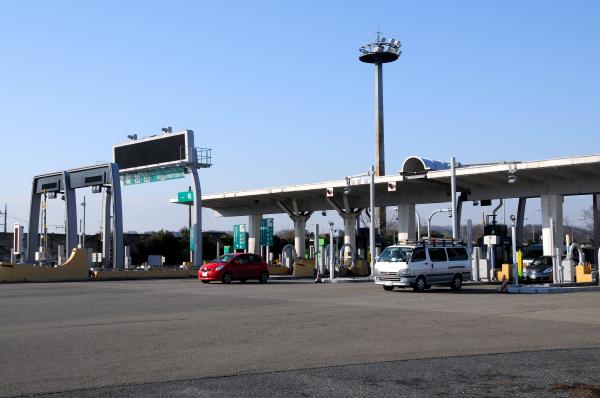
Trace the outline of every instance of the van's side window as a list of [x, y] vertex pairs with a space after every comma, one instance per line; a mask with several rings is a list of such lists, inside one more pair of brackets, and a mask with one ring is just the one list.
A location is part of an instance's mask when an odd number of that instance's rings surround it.
[[426, 257], [424, 248], [420, 247], [418, 247], [414, 249], [412, 256], [412, 260], [413, 262], [424, 261], [426, 260]]
[[428, 248], [429, 256], [431, 261], [436, 262], [447, 261], [446, 252], [444, 248]]
[[449, 260], [450, 261], [459, 261], [468, 260], [468, 256], [467, 252], [465, 248], [447, 248], [447, 252]]

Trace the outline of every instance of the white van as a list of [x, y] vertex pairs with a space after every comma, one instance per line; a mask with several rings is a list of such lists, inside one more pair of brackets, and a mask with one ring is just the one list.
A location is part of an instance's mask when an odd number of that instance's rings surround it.
[[449, 286], [452, 290], [459, 290], [462, 286], [462, 282], [471, 278], [471, 263], [466, 248], [463, 244], [450, 242], [416, 243], [407, 243], [394, 244], [386, 248], [377, 259], [374, 269], [375, 284], [382, 285], [386, 291], [391, 291], [395, 287], [412, 287], [416, 291], [422, 291], [429, 288], [433, 285]]

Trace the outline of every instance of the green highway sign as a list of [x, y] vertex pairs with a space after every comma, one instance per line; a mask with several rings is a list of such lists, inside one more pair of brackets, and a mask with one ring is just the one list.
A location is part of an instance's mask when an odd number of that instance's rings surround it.
[[193, 205], [194, 197], [193, 191], [184, 191], [182, 192], [178, 192], [178, 203], [183, 204], [188, 204], [192, 203]]
[[260, 246], [273, 246], [274, 218], [267, 218], [265, 219], [261, 219], [260, 234]]
[[185, 168], [178, 166], [176, 167], [171, 167], [167, 168], [128, 174], [121, 176], [121, 179], [124, 185], [133, 185], [145, 183], [165, 181], [168, 180], [184, 178], [185, 176]]
[[246, 225], [244, 224], [237, 224], [235, 225], [234, 226], [233, 233], [233, 237], [234, 243], [233, 241], [234, 250], [240, 249], [244, 250], [247, 248], [246, 233]]
[[228, 254], [231, 253], [231, 246], [227, 245], [225, 246], [224, 247], [224, 254]]
[[196, 224], [193, 224], [192, 227], [191, 231], [189, 231], [190, 235], [190, 246], [189, 244], [191, 252], [192, 251], [196, 251], [196, 236], [195, 232], [196, 228], [195, 229]]
[[325, 238], [319, 238], [319, 245], [320, 247], [325, 246]]

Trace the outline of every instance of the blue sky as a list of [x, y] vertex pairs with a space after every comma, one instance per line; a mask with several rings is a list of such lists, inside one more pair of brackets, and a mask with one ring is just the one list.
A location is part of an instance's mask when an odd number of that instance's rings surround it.
[[[600, 53], [599, 1], [414, 1], [328, 1], [279, 2], [123, 1], [15, 1], [0, 3], [0, 103], [2, 158], [0, 204], [8, 203], [11, 222], [27, 218], [31, 178], [36, 174], [81, 166], [112, 158], [112, 145], [126, 140], [127, 134], [151, 135], [165, 126], [195, 130], [196, 145], [213, 148], [213, 168], [202, 171], [203, 191], [211, 193], [330, 180], [365, 171], [373, 161], [373, 69], [358, 61], [358, 47], [373, 39], [378, 28], [402, 41], [401, 60], [384, 68], [387, 172], [397, 170], [406, 156], [416, 154], [445, 161], [454, 154], [463, 163], [513, 159], [528, 160], [595, 153], [600, 121]], [[177, 229], [186, 224], [186, 210], [168, 203], [168, 198], [189, 185], [185, 180], [123, 188], [125, 230]], [[100, 218], [99, 196], [81, 191], [88, 199], [88, 231], [96, 231]], [[564, 212], [574, 221], [591, 202], [589, 197], [567, 198]], [[209, 211], [205, 216], [205, 229], [228, 228], [240, 219], [215, 218]], [[60, 224], [63, 214], [57, 203], [51, 205], [51, 223]], [[291, 221], [279, 216], [276, 229], [291, 227]], [[479, 213], [469, 207], [465, 214], [478, 219]], [[316, 216], [312, 222], [327, 221]]]

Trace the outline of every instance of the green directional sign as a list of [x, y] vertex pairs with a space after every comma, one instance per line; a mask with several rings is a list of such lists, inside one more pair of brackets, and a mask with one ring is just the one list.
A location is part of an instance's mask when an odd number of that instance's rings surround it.
[[261, 219], [260, 234], [260, 246], [273, 246], [273, 238], [274, 218], [267, 218], [265, 219]]
[[193, 191], [184, 191], [182, 192], [178, 192], [178, 203], [183, 204], [188, 204], [193, 203], [194, 199], [194, 196]]
[[165, 181], [168, 180], [184, 178], [185, 176], [185, 168], [178, 166], [176, 167], [172, 167], [161, 169], [140, 172], [128, 174], [121, 176], [121, 179], [124, 185], [133, 185], [145, 183]]
[[193, 224], [191, 230], [189, 231], [190, 235], [190, 250], [192, 251], [196, 251], [196, 233], [195, 235], [196, 227], [195, 229], [196, 224]]
[[234, 224], [233, 235], [233, 241], [234, 239], [233, 245], [235, 250], [240, 249], [244, 250], [247, 248], [246, 233], [246, 225], [244, 224], [236, 224], [235, 226]]

